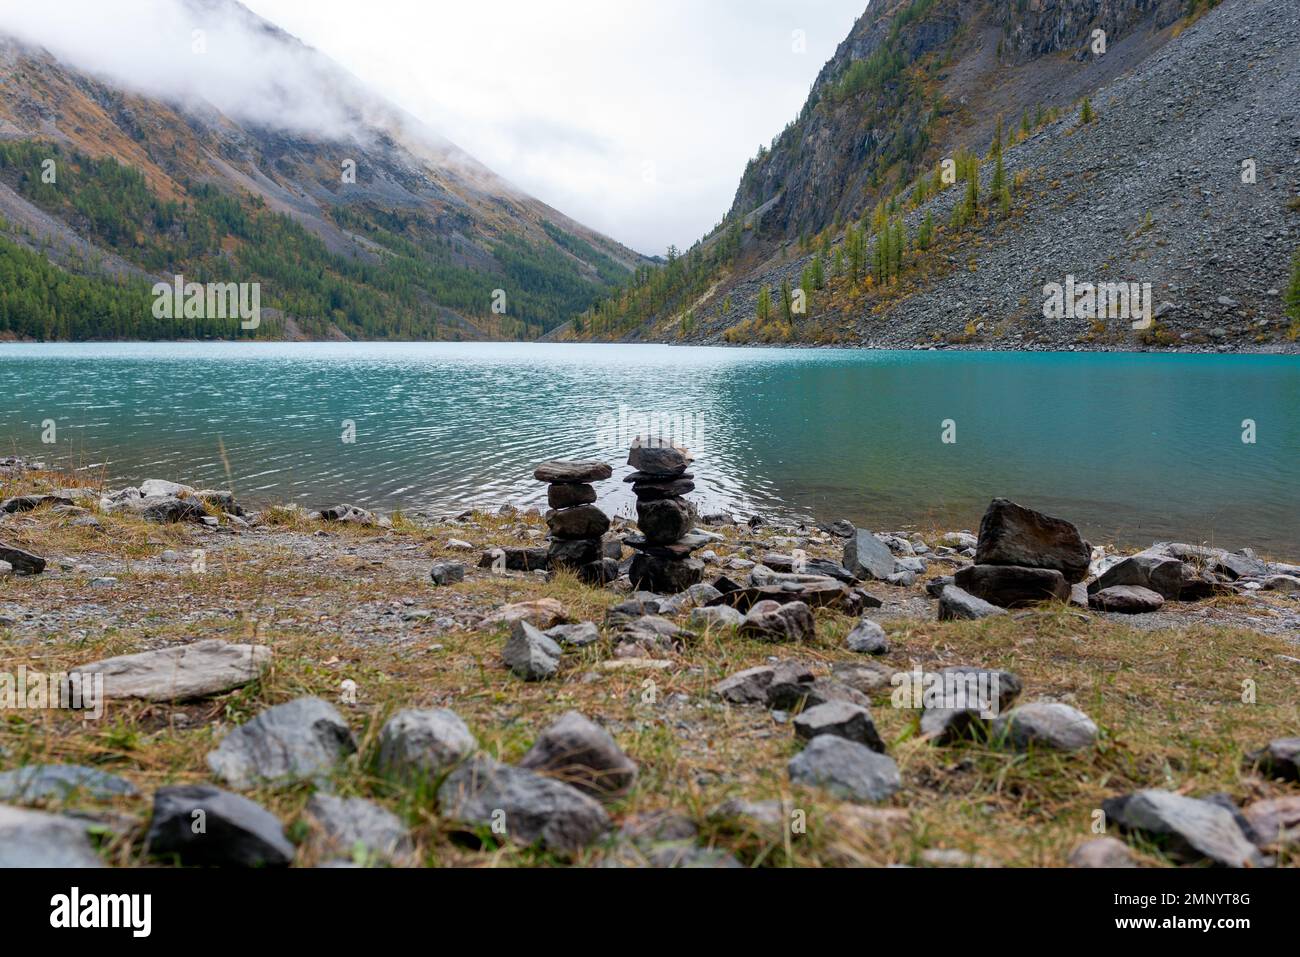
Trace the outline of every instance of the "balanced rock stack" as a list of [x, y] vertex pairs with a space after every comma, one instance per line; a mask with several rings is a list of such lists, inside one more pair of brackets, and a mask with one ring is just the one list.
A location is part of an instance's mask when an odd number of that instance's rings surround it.
[[610, 526], [610, 519], [595, 504], [597, 495], [592, 483], [612, 477], [612, 467], [602, 462], [573, 462], [555, 461], [542, 464], [535, 470], [535, 479], [549, 484], [548, 501], [551, 509], [545, 516], [551, 535], [547, 561], [551, 568], [569, 568], [577, 571], [583, 580], [596, 583], [604, 583], [617, 576], [617, 568], [609, 569], [602, 559], [602, 539]]
[[637, 501], [639, 534], [627, 537], [624, 543], [639, 553], [632, 562], [629, 574], [634, 588], [664, 594], [678, 594], [703, 580], [704, 564], [690, 556], [708, 543], [707, 536], [690, 534], [696, 520], [695, 510], [682, 496], [696, 488], [687, 469], [692, 459], [689, 451], [666, 440], [639, 438], [633, 442], [628, 462], [637, 470], [623, 481], [630, 482]]

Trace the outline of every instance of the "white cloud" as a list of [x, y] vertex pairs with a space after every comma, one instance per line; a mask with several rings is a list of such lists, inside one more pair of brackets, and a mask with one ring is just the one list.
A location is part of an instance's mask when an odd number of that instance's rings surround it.
[[[745, 161], [797, 114], [817, 73], [865, 7], [864, 0], [611, 0], [478, 0], [472, 3], [422, 0], [245, 0], [250, 9], [327, 54], [374, 90], [444, 134], [511, 181], [576, 219], [646, 252], [661, 252], [670, 242], [685, 248], [714, 225], [729, 208]], [[129, 79], [138, 88], [207, 100], [231, 115], [268, 122], [290, 122], [298, 129], [336, 131], [360, 103], [340, 103], [336, 79], [306, 52], [286, 65], [270, 44], [229, 17], [205, 17], [207, 54], [192, 54], [193, 8], [221, 7], [220, 0], [60, 0], [56, 3], [0, 0], [2, 28], [36, 40], [74, 62]], [[806, 35], [807, 53], [794, 52], [794, 31]]]

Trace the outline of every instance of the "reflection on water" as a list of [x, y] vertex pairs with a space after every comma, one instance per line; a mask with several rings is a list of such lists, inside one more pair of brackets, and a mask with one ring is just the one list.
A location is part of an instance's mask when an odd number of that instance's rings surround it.
[[[534, 465], [550, 457], [602, 458], [617, 466], [615, 478], [599, 488], [605, 509], [631, 515], [632, 498], [623, 483], [626, 437], [651, 415], [689, 434], [701, 509], [850, 519], [877, 528], [929, 523], [972, 528], [990, 497], [1002, 494], [1074, 519], [1095, 539], [1139, 543], [1166, 536], [1300, 555], [1300, 361], [1285, 357], [1186, 356], [690, 349], [661, 346], [549, 346], [530, 344], [94, 344], [90, 345], [0, 345], [0, 422], [7, 448], [48, 461], [102, 467], [115, 485], [159, 476], [201, 485], [232, 485], [247, 500], [354, 504], [438, 512], [468, 505], [544, 504], [545, 487], [530, 478]], [[56, 446], [41, 446], [41, 424], [52, 418], [58, 427]], [[1242, 443], [1243, 422], [1255, 421], [1258, 442]]]

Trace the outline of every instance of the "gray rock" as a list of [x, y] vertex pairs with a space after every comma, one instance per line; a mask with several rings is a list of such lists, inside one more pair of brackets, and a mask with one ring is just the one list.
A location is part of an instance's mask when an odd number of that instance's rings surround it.
[[107, 698], [135, 698], [157, 702], [190, 700], [239, 688], [259, 678], [271, 662], [271, 649], [261, 645], [229, 644], [213, 638], [188, 644], [102, 660], [78, 667], [76, 674], [102, 674], [104, 678], [104, 693]]
[[843, 566], [859, 580], [885, 580], [896, 571], [894, 556], [886, 544], [869, 531], [855, 528], [853, 535], [845, 545]]
[[1260, 851], [1248, 840], [1230, 811], [1213, 803], [1159, 790], [1147, 790], [1132, 795], [1103, 801], [1103, 810], [1108, 819], [1127, 831], [1136, 831], [1166, 839], [1168, 852], [1176, 859], [1190, 862], [1207, 858], [1218, 864], [1231, 867], [1260, 866], [1265, 863]]
[[661, 438], [637, 438], [630, 450], [628, 464], [647, 476], [677, 476], [683, 474], [692, 460], [690, 453], [685, 449]]
[[858, 654], [885, 655], [889, 653], [890, 647], [886, 634], [882, 626], [872, 620], [864, 618], [854, 627], [847, 637], [846, 644], [848, 650]]
[[666, 559], [643, 553], [635, 556], [629, 568], [628, 575], [635, 588], [665, 594], [677, 594], [701, 582], [704, 575], [704, 564], [697, 559], [679, 560]]
[[596, 644], [600, 639], [599, 628], [592, 622], [583, 622], [574, 624], [558, 625], [542, 633], [561, 647], [584, 648]]
[[342, 504], [331, 508], [325, 509], [318, 513], [320, 520], [331, 523], [353, 524], [365, 527], [379, 527], [384, 528], [391, 527], [391, 521], [385, 517], [361, 508], [346, 504]]
[[1300, 593], [1300, 577], [1282, 574], [1272, 576], [1266, 579], [1261, 586], [1263, 590], [1276, 591], [1280, 593], [1291, 594]]
[[599, 541], [610, 528], [610, 518], [596, 505], [585, 505], [547, 512], [546, 521], [552, 536], [562, 540], [595, 540], [597, 550]]
[[745, 621], [745, 615], [730, 606], [720, 605], [711, 607], [696, 608], [691, 611], [688, 622], [691, 627], [703, 629], [714, 628], [738, 628]]
[[664, 546], [676, 543], [690, 532], [695, 522], [696, 516], [694, 510], [686, 500], [679, 498], [670, 498], [652, 501], [637, 501], [637, 524], [647, 544], [654, 546]]
[[253, 719], [231, 731], [207, 757], [207, 763], [214, 775], [234, 788], [242, 790], [265, 784], [286, 784], [323, 777], [347, 756], [356, 751], [356, 743], [346, 722], [333, 706], [319, 698], [304, 697], [267, 709]]
[[861, 744], [828, 734], [824, 734], [813, 739], [803, 751], [789, 762], [788, 771], [792, 783], [822, 788], [842, 799], [857, 802], [878, 802], [886, 800], [902, 786], [897, 766], [892, 759]]
[[477, 756], [459, 765], [446, 779], [439, 789], [438, 798], [443, 819], [454, 826], [506, 839], [521, 845], [539, 844], [546, 848], [567, 853], [579, 851], [605, 833], [610, 827], [609, 818], [599, 803], [571, 786], [529, 770], [501, 764], [485, 756]]
[[525, 571], [546, 570], [549, 566], [549, 552], [547, 548], [518, 547], [494, 548], [484, 552], [480, 559], [479, 568], [502, 568], [507, 571]]
[[805, 711], [794, 719], [793, 724], [797, 736], [804, 740], [812, 740], [821, 735], [832, 735], [867, 746], [874, 751], [882, 753], [887, 749], [874, 724], [870, 711], [864, 707], [844, 701], [829, 701]]
[[945, 587], [950, 586], [954, 584], [954, 577], [950, 576], [942, 576], [928, 580], [925, 584], [925, 590], [932, 598], [940, 598]]
[[974, 737], [987, 736], [990, 722], [1005, 712], [1020, 694], [1023, 685], [1018, 677], [1006, 671], [958, 666], [943, 669], [924, 676], [927, 687], [932, 680], [937, 693], [933, 707], [926, 706], [921, 716], [920, 731], [937, 745], [945, 745]]
[[700, 847], [689, 841], [675, 841], [644, 847], [618, 845], [601, 862], [601, 867], [644, 867], [660, 869], [738, 869], [744, 867], [731, 853], [720, 849]]
[[[1092, 551], [1072, 523], [1026, 508], [1008, 500], [999, 498], [991, 503], [981, 522], [976, 559], [977, 565], [1007, 565], [1028, 568], [1051, 569], [1060, 573], [1068, 584], [1082, 582], [1087, 575]], [[1069, 600], [1067, 591], [1061, 600]]]
[[1291, 846], [1300, 845], [1300, 795], [1289, 795], [1283, 797], [1258, 801], [1246, 807], [1242, 813], [1248, 824], [1258, 846], [1264, 847], [1279, 844]]
[[894, 673], [892, 669], [873, 663], [844, 662], [832, 665], [832, 679], [850, 687], [865, 695], [871, 695], [883, 689], [891, 687], [892, 678]]
[[6, 578], [14, 575], [14, 568], [8, 561], [0, 561], [0, 578]]
[[341, 798], [328, 794], [318, 793], [313, 795], [306, 808], [307, 816], [319, 829], [318, 847], [322, 857], [341, 856], [359, 864], [406, 863], [413, 851], [413, 845], [406, 827], [397, 816], [370, 801], [359, 798]]
[[554, 461], [544, 463], [535, 470], [534, 476], [537, 481], [554, 484], [580, 484], [606, 480], [612, 477], [613, 472], [611, 466], [603, 462], [595, 461]]
[[431, 579], [437, 586], [445, 586], [456, 583], [462, 583], [465, 579], [466, 569], [464, 564], [457, 562], [440, 562], [433, 565], [431, 571]]
[[969, 594], [1003, 608], [1017, 608], [1030, 606], [1049, 601], [1069, 602], [1070, 598], [1070, 587], [1061, 572], [1051, 569], [1020, 566], [977, 564], [959, 569], [954, 576], [955, 585]]
[[162, 787], [155, 793], [152, 819], [146, 840], [147, 852], [159, 858], [175, 857], [184, 865], [210, 866], [269, 867], [288, 866], [296, 853], [275, 816], [259, 805], [241, 796], [211, 786]]
[[138, 791], [131, 782], [95, 768], [77, 765], [31, 765], [0, 773], [0, 801], [30, 802], [54, 798], [61, 799], [71, 796], [86, 797], [97, 800], [136, 795]]
[[575, 711], [569, 711], [543, 732], [519, 763], [520, 767], [546, 774], [560, 780], [585, 793], [602, 800], [610, 800], [625, 794], [635, 782], [638, 767], [621, 750], [611, 735], [606, 730]]
[[799, 601], [783, 604], [772, 601], [762, 601], [752, 607], [738, 631], [741, 635], [763, 641], [794, 643], [809, 641], [815, 637], [815, 621], [809, 606]]
[[70, 818], [38, 811], [0, 805], [0, 869], [17, 868], [97, 868], [106, 866], [91, 845], [85, 824]]
[[407, 780], [419, 779], [432, 780], [464, 759], [477, 748], [477, 741], [463, 721], [455, 712], [447, 709], [401, 710], [385, 723], [380, 733], [377, 766], [379, 773]]
[[563, 509], [594, 504], [598, 497], [595, 489], [592, 485], [583, 483], [565, 483], [563, 484], [551, 484], [548, 490], [548, 504], [551, 509]]
[[1125, 585], [1107, 588], [1090, 595], [1090, 606], [1097, 610], [1125, 614], [1143, 614], [1157, 611], [1164, 606], [1165, 600], [1159, 593], [1147, 588]]
[[1142, 553], [1123, 560], [1109, 568], [1087, 587], [1089, 594], [1094, 594], [1116, 586], [1136, 586], [1156, 592], [1167, 600], [1178, 600], [1181, 594], [1187, 570], [1183, 562], [1169, 556], [1153, 553]]
[[828, 702], [841, 701], [869, 708], [870, 701], [868, 697], [847, 684], [836, 679], [816, 678], [810, 681], [802, 680], [804, 676], [797, 668], [784, 671], [778, 670], [767, 690], [767, 707], [787, 712], [809, 709]]
[[512, 633], [504, 651], [504, 661], [517, 676], [527, 681], [540, 681], [551, 677], [558, 671], [562, 650], [557, 643], [526, 621], [516, 620], [512, 627]]
[[195, 490], [189, 486], [165, 480], [150, 479], [143, 482], [138, 489], [139, 497], [145, 498], [158, 497], [175, 497], [194, 494]]
[[[726, 701], [737, 704], [762, 703], [766, 702], [768, 689], [778, 671], [777, 666], [765, 665], [743, 670], [716, 683], [712, 689], [713, 694]], [[813, 678], [812, 670], [800, 664], [797, 677], [811, 682]]]
[[1138, 865], [1127, 846], [1122, 842], [1111, 836], [1087, 841], [1075, 848], [1070, 855], [1068, 861], [1069, 866], [1075, 868], [1099, 868], [1103, 869], [1134, 868]]
[[0, 559], [7, 563], [20, 575], [34, 575], [42, 573], [45, 569], [46, 563], [45, 559], [32, 553], [0, 541]]
[[602, 544], [600, 538], [586, 538], [574, 540], [552, 539], [548, 549], [549, 568], [562, 568], [579, 569], [600, 561]]
[[1070, 751], [1091, 747], [1097, 741], [1098, 728], [1087, 715], [1068, 705], [1057, 702], [1031, 702], [1017, 707], [996, 719], [993, 726], [993, 736], [1019, 750], [1042, 748]]
[[1246, 756], [1246, 766], [1263, 774], [1270, 779], [1282, 779], [1292, 781], [1300, 781], [1300, 737], [1273, 740], [1265, 747]]
[[941, 590], [939, 606], [939, 621], [961, 620], [977, 620], [1006, 614], [1005, 610], [972, 595], [955, 585], [947, 585]]

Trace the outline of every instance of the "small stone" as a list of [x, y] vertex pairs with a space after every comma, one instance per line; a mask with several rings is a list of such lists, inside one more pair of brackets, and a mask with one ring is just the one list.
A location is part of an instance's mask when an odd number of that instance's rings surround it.
[[822, 788], [843, 799], [858, 802], [879, 802], [889, 799], [902, 785], [897, 765], [892, 759], [861, 744], [825, 733], [812, 740], [806, 749], [789, 762], [788, 771], [791, 781], [797, 784]]
[[1192, 862], [1207, 858], [1218, 864], [1231, 867], [1260, 866], [1264, 863], [1261, 853], [1246, 837], [1231, 811], [1214, 803], [1160, 790], [1147, 790], [1132, 795], [1104, 801], [1102, 808], [1108, 819], [1127, 831], [1136, 831], [1166, 838], [1169, 855], [1180, 861]]
[[600, 639], [600, 634], [597, 626], [592, 622], [584, 622], [576, 624], [557, 626], [548, 630], [543, 634], [562, 647], [583, 648], [596, 644]]
[[477, 756], [459, 765], [445, 780], [437, 793], [443, 819], [471, 831], [484, 831], [497, 834], [497, 828], [504, 824], [504, 837], [514, 843], [527, 846], [535, 844], [564, 853], [576, 853], [605, 833], [610, 827], [609, 819], [599, 802], [569, 785], [529, 770], [501, 764], [485, 756]]
[[546, 570], [549, 566], [549, 554], [547, 548], [507, 547], [505, 548], [494, 548], [484, 552], [480, 558], [479, 567], [491, 569], [495, 572], [510, 571], [525, 571]]
[[994, 739], [1004, 740], [1017, 750], [1025, 751], [1035, 748], [1046, 748], [1064, 751], [1072, 751], [1090, 747], [1095, 744], [1098, 734], [1097, 726], [1087, 715], [1068, 705], [1056, 702], [1031, 702], [1017, 707], [1007, 714], [999, 716], [993, 724]]
[[1022, 691], [1022, 683], [1018, 677], [1006, 671], [958, 666], [953, 666], [924, 676], [926, 688], [933, 682], [938, 700], [935, 707], [925, 707], [920, 722], [920, 731], [938, 746], [987, 734], [989, 722], [1006, 711]]
[[939, 606], [939, 621], [965, 620], [977, 620], [1006, 614], [1005, 610], [972, 595], [955, 585], [947, 585], [941, 590]]
[[690, 453], [685, 449], [665, 439], [657, 437], [644, 438], [639, 436], [634, 441], [629, 454], [628, 464], [639, 471], [653, 476], [671, 476], [683, 474], [692, 460]]
[[606, 801], [619, 797], [630, 789], [637, 776], [637, 767], [621, 750], [607, 731], [577, 712], [570, 711], [543, 732], [519, 763], [519, 767], [541, 772], [558, 779], [585, 793]]
[[377, 767], [380, 774], [408, 780], [432, 780], [466, 758], [477, 748], [477, 741], [458, 714], [448, 709], [408, 710], [399, 711], [385, 723], [380, 734]]
[[831, 701], [842, 701], [869, 708], [870, 698], [845, 683], [834, 679], [820, 678], [805, 682], [804, 675], [779, 669], [768, 688], [766, 704], [769, 708], [787, 711], [806, 710]]
[[1279, 739], [1272, 741], [1265, 747], [1246, 756], [1246, 767], [1264, 774], [1268, 779], [1279, 779], [1291, 781], [1300, 781], [1300, 737]]
[[0, 801], [31, 802], [53, 799], [61, 800], [73, 796], [102, 800], [137, 795], [137, 789], [128, 781], [95, 768], [77, 765], [31, 765], [0, 773]]
[[[775, 666], [765, 665], [744, 670], [717, 682], [711, 690], [714, 695], [726, 701], [737, 704], [762, 703], [766, 701], [768, 689], [776, 672]], [[807, 671], [807, 680], [812, 681], [812, 673]]]
[[874, 724], [870, 711], [862, 706], [843, 701], [830, 701], [807, 710], [795, 718], [793, 722], [797, 736], [804, 740], [812, 740], [821, 735], [832, 735], [867, 746], [874, 751], [882, 753], [887, 749]]
[[809, 607], [802, 602], [793, 602], [783, 605], [773, 601], [763, 601], [753, 606], [739, 629], [740, 635], [763, 641], [794, 643], [809, 641], [815, 637], [815, 621]]
[[1124, 585], [1111, 587], [1090, 595], [1090, 606], [1096, 610], [1127, 614], [1143, 614], [1158, 611], [1165, 603], [1164, 596], [1148, 588]]
[[548, 551], [548, 567], [577, 569], [601, 561], [601, 540], [597, 538], [571, 540], [556, 539], [551, 542]]
[[359, 798], [341, 798], [328, 794], [318, 793], [313, 795], [306, 808], [307, 816], [319, 829], [320, 835], [316, 843], [321, 856], [343, 856], [365, 866], [381, 863], [404, 863], [413, 852], [413, 845], [406, 828], [397, 816], [370, 801]]
[[1138, 866], [1127, 845], [1112, 836], [1086, 841], [1075, 848], [1069, 856], [1068, 865], [1074, 868], [1100, 868], [1104, 869], [1127, 868], [1134, 868]]
[[832, 679], [858, 691], [866, 696], [891, 686], [894, 673], [892, 669], [873, 663], [844, 662], [832, 665]]
[[1300, 593], [1300, 577], [1282, 574], [1269, 577], [1262, 583], [1261, 588], [1265, 590], [1288, 594]]
[[890, 647], [886, 634], [882, 626], [872, 620], [863, 618], [853, 629], [846, 638], [846, 645], [849, 651], [860, 654], [885, 655], [889, 653]]
[[[296, 852], [274, 815], [259, 805], [241, 796], [209, 786], [164, 786], [155, 793], [152, 819], [146, 840], [147, 851], [153, 856], [163, 858], [176, 857], [181, 864], [203, 866], [277, 867], [290, 865]], [[195, 829], [195, 822], [202, 819], [203, 829]]]
[[1246, 807], [1242, 813], [1261, 847], [1278, 844], [1294, 845], [1300, 842], [1300, 795], [1291, 795], [1283, 797], [1258, 801]]
[[736, 609], [723, 605], [710, 607], [696, 608], [691, 611], [688, 621], [691, 627], [706, 630], [712, 628], [737, 628], [745, 622], [745, 616]]
[[504, 606], [482, 620], [481, 627], [486, 628], [502, 625], [512, 625], [518, 621], [524, 621], [539, 629], [544, 630], [567, 622], [568, 618], [565, 608], [557, 599], [544, 598]]
[[527, 681], [540, 681], [552, 677], [558, 670], [563, 651], [556, 642], [524, 620], [516, 620], [513, 625], [511, 637], [504, 651], [505, 662], [517, 676]]
[[853, 535], [845, 546], [843, 557], [843, 566], [859, 580], [885, 580], [895, 573], [896, 569], [895, 559], [888, 546], [871, 532], [863, 529], [855, 529]]
[[15, 573], [13, 565], [6, 561], [0, 561], [0, 578], [12, 577]]
[[456, 583], [462, 583], [465, 579], [466, 569], [464, 564], [455, 562], [440, 562], [433, 565], [431, 571], [431, 579], [437, 586], [445, 586]]
[[552, 484], [548, 489], [548, 504], [551, 509], [565, 509], [594, 504], [598, 498], [595, 488], [589, 484]]
[[10, 545], [0, 541], [0, 559], [6, 562], [20, 575], [33, 575], [42, 573], [46, 567], [46, 560], [34, 554]]
[[4, 805], [0, 805], [0, 869], [20, 868], [25, 869], [99, 868], [106, 866], [91, 846], [85, 823], [68, 817]]
[[268, 783], [280, 785], [321, 778], [356, 750], [356, 743], [346, 722], [333, 706], [319, 698], [305, 697], [267, 709], [251, 720], [231, 731], [207, 757], [207, 762], [214, 775], [236, 789], [245, 790]]
[[678, 498], [669, 498], [655, 501], [640, 501], [637, 505], [638, 526], [649, 545], [671, 545], [686, 536], [694, 525], [696, 517], [693, 509], [685, 500]]

